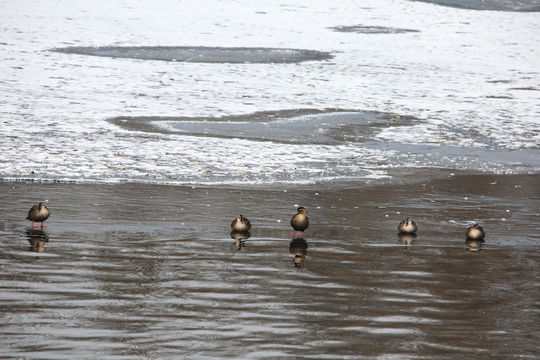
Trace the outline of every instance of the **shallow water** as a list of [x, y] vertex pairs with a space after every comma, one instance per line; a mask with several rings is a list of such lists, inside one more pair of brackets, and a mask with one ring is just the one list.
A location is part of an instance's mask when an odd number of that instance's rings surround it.
[[[3, 199], [0, 209], [6, 215], [0, 223], [1, 268], [2, 357], [52, 358], [56, 359], [83, 358], [322, 358], [533, 358], [538, 354], [537, 286], [540, 276], [538, 269], [538, 178], [534, 176], [474, 176], [448, 175], [439, 179], [392, 186], [372, 186], [354, 189], [263, 189], [137, 185], [92, 185], [0, 183]], [[30, 231], [24, 221], [25, 205], [38, 195], [48, 199], [52, 214], [44, 234], [39, 230]], [[289, 221], [298, 203], [308, 207], [311, 224], [304, 234], [305, 242], [292, 242]], [[249, 236], [239, 243], [230, 236], [230, 221], [241, 211], [254, 224]], [[487, 232], [485, 244], [466, 244], [463, 231], [478, 218]], [[419, 225], [418, 236], [409, 239], [397, 236], [397, 222], [412, 214]]]

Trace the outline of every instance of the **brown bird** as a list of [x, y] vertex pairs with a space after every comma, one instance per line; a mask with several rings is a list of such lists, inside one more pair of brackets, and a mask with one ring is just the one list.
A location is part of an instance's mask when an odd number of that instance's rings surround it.
[[484, 238], [485, 237], [485, 233], [483, 229], [480, 225], [476, 224], [474, 224], [468, 228], [466, 232], [466, 236], [468, 239], [479, 240]]
[[231, 226], [232, 230], [236, 232], [246, 232], [250, 230], [251, 229], [251, 225], [249, 220], [242, 215], [238, 215], [238, 217], [232, 221]]
[[50, 212], [44, 204], [40, 202], [38, 205], [35, 205], [29, 210], [28, 215], [26, 219], [32, 221], [32, 229], [36, 227], [38, 227], [34, 225], [34, 221], [39, 222], [41, 222], [41, 228], [44, 228], [43, 222], [49, 218], [50, 214]]
[[293, 228], [293, 238], [295, 237], [296, 231], [300, 231], [301, 232], [301, 236], [303, 239], [303, 234], [304, 230], [308, 228], [309, 224], [309, 221], [307, 215], [308, 212], [306, 208], [302, 207], [297, 208], [298, 213], [293, 216], [290, 223]]
[[415, 222], [408, 218], [406, 218], [406, 219], [400, 222], [398, 226], [398, 230], [402, 233], [410, 234], [414, 234], [416, 232], [418, 228]]

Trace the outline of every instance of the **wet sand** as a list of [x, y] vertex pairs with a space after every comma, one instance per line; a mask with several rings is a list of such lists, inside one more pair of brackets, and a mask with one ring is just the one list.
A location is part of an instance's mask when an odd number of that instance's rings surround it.
[[[538, 266], [540, 184], [538, 175], [507, 176], [435, 173], [431, 170], [413, 180], [410, 176], [397, 183], [318, 185], [304, 187], [246, 188], [188, 187], [139, 184], [97, 185], [0, 182], [2, 195], [0, 229], [2, 287], [0, 291], [0, 310], [7, 321], [2, 324], [4, 357], [70, 358], [80, 357], [239, 358], [275, 358], [320, 356], [366, 358], [393, 356], [418, 358], [487, 356], [503, 359], [535, 356], [539, 338], [534, 314], [540, 277]], [[32, 230], [24, 219], [31, 204], [45, 199], [52, 214], [44, 231]], [[289, 221], [299, 204], [308, 208], [310, 223], [303, 240], [291, 238]], [[239, 212], [252, 220], [250, 236], [238, 240], [230, 236], [230, 223]], [[465, 243], [465, 228], [478, 221], [487, 232], [484, 244]], [[419, 226], [417, 237], [399, 237], [396, 225], [407, 216], [413, 218]]]

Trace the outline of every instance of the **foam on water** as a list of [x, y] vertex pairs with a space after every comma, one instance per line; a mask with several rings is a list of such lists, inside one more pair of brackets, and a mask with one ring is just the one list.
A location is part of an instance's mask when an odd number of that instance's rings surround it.
[[[50, 181], [105, 182], [134, 181], [180, 184], [192, 183], [219, 184], [239, 183], [262, 184], [281, 182], [305, 183], [340, 180], [364, 180], [390, 176], [388, 169], [435, 167], [502, 173], [536, 173], [538, 169], [540, 94], [539, 22], [537, 13], [463, 10], [410, 1], [341, 2], [330, 10], [326, 1], [296, 1], [285, 5], [262, 2], [234, 3], [220, 1], [200, 2], [144, 1], [134, 5], [119, 1], [102, 4], [58, 4], [45, 0], [31, 4], [22, 2], [1, 6], [3, 39], [0, 45], [1, 158], [0, 177], [8, 180], [31, 179]], [[367, 142], [346, 142], [336, 144], [263, 142], [246, 139], [189, 135], [179, 133], [159, 134], [126, 130], [107, 121], [112, 117], [129, 116], [223, 117], [253, 114], [262, 111], [334, 108], [381, 112], [420, 119], [417, 123], [380, 127]], [[169, 62], [87, 56], [52, 52], [47, 49], [74, 46], [161, 46], [186, 46], [299, 48], [333, 53], [334, 59], [293, 64], [210, 64]], [[414, 29], [418, 32], [339, 32], [331, 28], [360, 26], [385, 29]], [[479, 154], [470, 158], [468, 152]]]

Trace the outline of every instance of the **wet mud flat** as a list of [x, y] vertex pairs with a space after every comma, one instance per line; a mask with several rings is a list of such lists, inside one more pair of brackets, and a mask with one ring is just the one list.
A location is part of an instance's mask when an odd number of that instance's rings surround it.
[[[363, 358], [398, 356], [425, 359], [440, 356], [486, 356], [503, 359], [535, 356], [539, 339], [535, 321], [540, 254], [538, 229], [539, 175], [479, 175], [418, 169], [416, 179], [376, 185], [340, 184], [260, 188], [252, 187], [191, 187], [137, 184], [0, 183], [2, 197], [0, 227], [1, 267], [0, 310], [3, 316], [3, 354], [7, 357], [69, 358], [78, 357], [157, 357], [161, 358], [234, 357], [266, 358], [327, 355]], [[45, 230], [30, 230], [24, 219], [31, 204], [44, 199], [52, 213]], [[299, 204], [308, 208], [310, 224], [302, 239], [293, 239], [289, 221]], [[249, 235], [239, 239], [230, 235], [230, 222], [240, 213], [249, 218], [253, 226]], [[465, 228], [478, 221], [487, 232], [485, 243], [475, 244], [465, 242]], [[414, 218], [419, 227], [417, 236], [405, 237], [397, 235], [397, 224], [406, 217]]]

